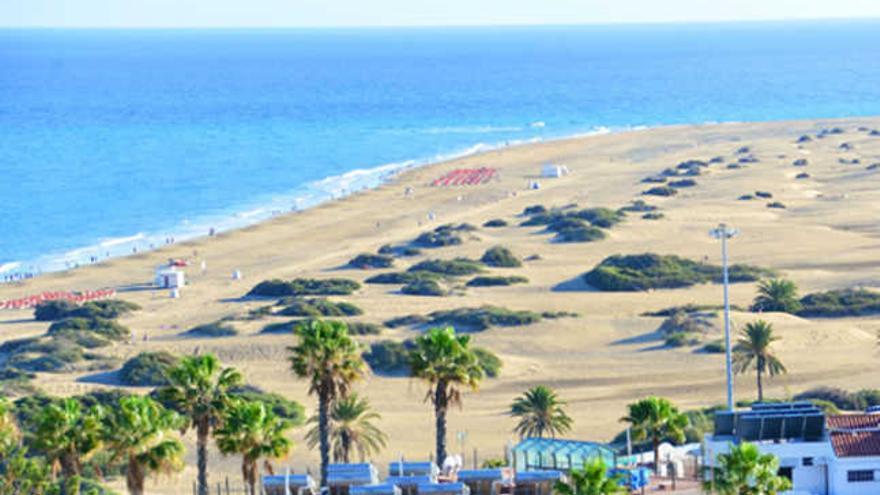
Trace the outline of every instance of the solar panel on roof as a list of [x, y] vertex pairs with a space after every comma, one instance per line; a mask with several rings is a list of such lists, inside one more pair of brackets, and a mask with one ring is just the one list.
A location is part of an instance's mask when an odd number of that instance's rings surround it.
[[762, 440], [774, 440], [783, 438], [783, 431], [782, 427], [784, 419], [784, 416], [767, 416], [762, 419], [761, 433], [760, 436]]
[[799, 416], [786, 416], [784, 419], [783, 434], [784, 438], [801, 438], [803, 435], [805, 418], [801, 415]]
[[737, 436], [742, 439], [750, 441], [755, 441], [760, 439], [760, 435], [761, 419], [753, 417], [741, 416], [737, 418], [736, 429]]
[[812, 416], [808, 416], [804, 419], [806, 420], [804, 436], [806, 440], [821, 440], [824, 436], [825, 419], [823, 415], [816, 415]]

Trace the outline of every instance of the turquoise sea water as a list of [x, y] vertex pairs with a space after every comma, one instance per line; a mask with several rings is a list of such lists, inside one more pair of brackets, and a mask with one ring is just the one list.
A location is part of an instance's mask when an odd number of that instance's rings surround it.
[[167, 237], [179, 239], [242, 225], [376, 183], [398, 167], [486, 149], [504, 143], [665, 124], [814, 118], [880, 114], [880, 20], [789, 23], [502, 28], [314, 30], [0, 30], [0, 275], [23, 271], [50, 270], [164, 243]]

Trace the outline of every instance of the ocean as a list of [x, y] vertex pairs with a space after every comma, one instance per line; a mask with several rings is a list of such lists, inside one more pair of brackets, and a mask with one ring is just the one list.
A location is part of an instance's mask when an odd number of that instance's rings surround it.
[[880, 21], [858, 21], [553, 27], [254, 30], [0, 30], [0, 275], [56, 270], [192, 237], [243, 226], [292, 209], [301, 209], [381, 182], [398, 169], [515, 143], [670, 124], [880, 115]]

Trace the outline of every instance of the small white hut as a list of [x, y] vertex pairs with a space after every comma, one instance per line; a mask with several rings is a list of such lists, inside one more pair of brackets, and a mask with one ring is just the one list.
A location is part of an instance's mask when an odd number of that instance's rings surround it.
[[547, 178], [559, 178], [564, 176], [569, 175], [570, 172], [566, 165], [550, 164], [546, 164], [542, 167], [541, 176]]
[[185, 285], [185, 273], [177, 267], [165, 265], [156, 268], [155, 275], [154, 284], [160, 288], [170, 289], [174, 289], [182, 287]]

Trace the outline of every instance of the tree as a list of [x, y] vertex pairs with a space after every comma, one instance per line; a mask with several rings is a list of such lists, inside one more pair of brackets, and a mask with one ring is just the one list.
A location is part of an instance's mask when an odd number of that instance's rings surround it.
[[133, 495], [143, 495], [146, 475], [150, 473], [171, 473], [182, 469], [183, 463], [184, 446], [174, 433], [185, 424], [185, 419], [174, 412], [166, 409], [152, 398], [140, 396], [127, 396], [120, 399], [118, 405], [104, 417], [104, 445], [111, 454], [111, 462], [121, 461], [125, 462], [126, 482], [129, 493]]
[[682, 443], [685, 439], [684, 431], [688, 424], [687, 416], [679, 411], [668, 399], [651, 396], [628, 405], [628, 416], [621, 418], [622, 422], [630, 423], [632, 438], [637, 441], [650, 440], [653, 447], [655, 472], [659, 472], [660, 461], [659, 456], [659, 445], [663, 439], [668, 438], [677, 443]]
[[539, 385], [529, 389], [521, 396], [515, 399], [511, 406], [510, 415], [520, 419], [514, 430], [521, 438], [530, 437], [543, 437], [548, 433], [552, 438], [571, 430], [572, 420], [563, 409], [566, 403], [559, 399], [555, 391], [543, 385]]
[[259, 461], [263, 458], [268, 472], [273, 472], [268, 460], [283, 458], [289, 453], [293, 444], [286, 436], [288, 430], [292, 427], [290, 423], [279, 418], [262, 402], [256, 401], [235, 400], [226, 412], [222, 426], [214, 431], [219, 450], [225, 454], [242, 454], [242, 475], [250, 490], [250, 495], [256, 495], [257, 467]]
[[778, 475], [779, 465], [778, 459], [773, 454], [761, 454], [756, 445], [746, 442], [737, 445], [731, 445], [729, 453], [717, 455], [717, 466], [710, 468], [712, 473], [708, 480], [704, 482], [704, 490], [710, 493], [716, 493], [720, 495], [776, 495], [779, 491], [791, 490], [791, 482], [786, 478]]
[[196, 430], [197, 441], [198, 495], [208, 495], [209, 488], [207, 474], [207, 452], [208, 440], [213, 428], [222, 420], [224, 411], [230, 402], [229, 390], [241, 384], [242, 378], [240, 373], [233, 368], [223, 368], [215, 355], [185, 356], [177, 366], [169, 370], [168, 377], [169, 384], [159, 390], [159, 396], [164, 402], [172, 404], [175, 410], [187, 418], [186, 429], [191, 428]]
[[802, 305], [799, 301], [797, 287], [792, 281], [783, 279], [771, 279], [762, 281], [758, 284], [758, 295], [753, 302], [752, 311], [758, 311], [796, 313], [802, 309]]
[[466, 387], [476, 390], [484, 374], [477, 357], [470, 347], [470, 338], [466, 335], [457, 335], [452, 327], [431, 329], [416, 339], [414, 348], [410, 354], [410, 363], [412, 376], [422, 379], [431, 385], [424, 400], [433, 402], [435, 416], [436, 454], [438, 463], [443, 463], [446, 457], [446, 416], [450, 405], [461, 405], [461, 388]]
[[50, 481], [51, 475], [51, 470], [42, 457], [34, 456], [29, 456], [26, 448], [22, 446], [22, 434], [11, 412], [11, 404], [6, 398], [0, 398], [0, 495], [17, 495], [21, 494], [38, 495], [46, 495], [58, 487]]
[[773, 325], [761, 319], [747, 324], [733, 348], [733, 358], [734, 370], [737, 374], [746, 372], [752, 368], [756, 369], [758, 401], [763, 401], [763, 386], [762, 377], [765, 372], [772, 376], [785, 373], [786, 369], [779, 358], [775, 356], [770, 348], [773, 342], [779, 340], [773, 333]]
[[608, 467], [600, 457], [585, 463], [583, 469], [573, 469], [569, 474], [569, 480], [565, 482], [560, 480], [555, 483], [554, 491], [561, 495], [610, 495], [625, 494], [626, 490], [620, 481], [619, 477], [608, 477]]
[[294, 330], [298, 340], [298, 345], [289, 347], [291, 367], [296, 376], [308, 379], [310, 383], [309, 394], [318, 395], [318, 419], [322, 486], [326, 485], [330, 451], [330, 430], [329, 417], [331, 404], [337, 399], [348, 395], [354, 382], [363, 377], [366, 372], [366, 366], [361, 356], [359, 345], [349, 334], [346, 324], [336, 321], [311, 320]]
[[62, 476], [62, 494], [71, 495], [79, 494], [83, 464], [89, 457], [96, 453], [101, 445], [101, 423], [103, 412], [98, 405], [84, 412], [79, 402], [73, 399], [65, 399], [59, 404], [50, 404], [41, 410], [36, 420], [35, 443], [36, 448], [44, 453], [54, 472], [59, 468]]
[[[372, 421], [382, 418], [378, 413], [372, 411], [368, 400], [353, 393], [348, 396], [337, 400], [333, 403], [330, 413], [330, 435], [332, 447], [332, 454], [335, 462], [350, 463], [352, 450], [356, 450], [362, 462], [371, 455], [378, 452], [385, 447], [387, 437]], [[313, 448], [319, 444], [320, 437], [319, 418], [315, 416], [310, 418], [309, 422], [317, 425], [307, 432], [306, 438], [309, 447]]]

